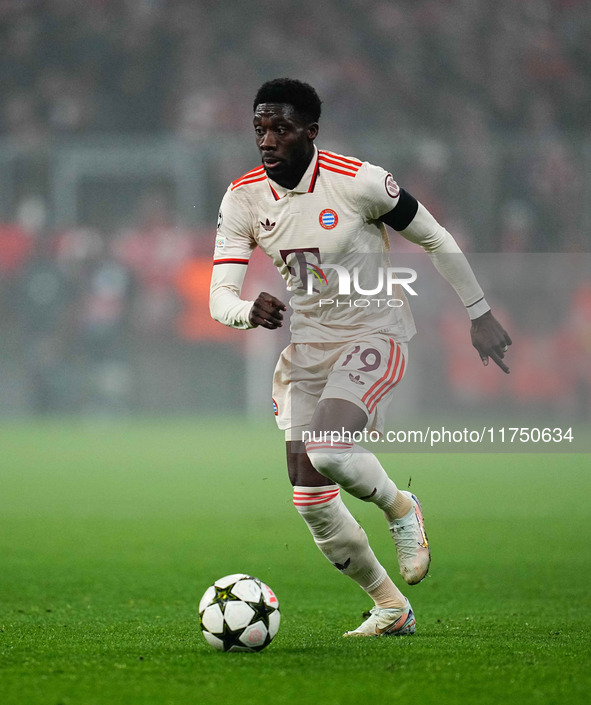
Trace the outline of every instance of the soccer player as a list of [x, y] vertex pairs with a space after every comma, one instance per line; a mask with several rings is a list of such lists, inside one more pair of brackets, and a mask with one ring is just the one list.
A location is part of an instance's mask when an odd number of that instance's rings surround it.
[[263, 83], [254, 100], [254, 132], [263, 163], [231, 183], [223, 199], [219, 215], [210, 298], [211, 316], [226, 325], [245, 330], [259, 326], [272, 330], [281, 327], [286, 304], [264, 291], [252, 302], [239, 298], [250, 254], [257, 245], [275, 262], [292, 294], [291, 343], [281, 354], [273, 378], [273, 400], [279, 428], [285, 431], [288, 469], [295, 507], [305, 521], [319, 549], [336, 568], [357, 582], [375, 603], [367, 620], [344, 636], [404, 635], [415, 632], [415, 616], [407, 598], [399, 591], [369, 546], [367, 535], [342, 502], [340, 489], [382, 509], [394, 540], [401, 575], [408, 584], [418, 584], [429, 571], [430, 551], [419, 501], [411, 492], [398, 490], [375, 455], [351, 442], [352, 435], [364, 429], [383, 431], [384, 414], [404, 373], [408, 357], [408, 341], [416, 331], [403, 291], [405, 279], [390, 282], [397, 306], [361, 303], [350, 295], [352, 280], [355, 292], [369, 292], [370, 282], [390, 265], [385, 224], [425, 249], [439, 271], [455, 289], [470, 315], [472, 343], [486, 366], [490, 358], [508, 374], [503, 358], [512, 340], [492, 314], [474, 274], [453, 238], [413, 196], [398, 186], [390, 173], [378, 166], [316, 148], [321, 102], [312, 86], [293, 79], [278, 79]]

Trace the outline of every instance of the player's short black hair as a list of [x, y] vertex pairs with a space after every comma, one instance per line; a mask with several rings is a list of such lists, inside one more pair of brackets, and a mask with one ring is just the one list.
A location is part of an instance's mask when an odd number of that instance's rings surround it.
[[321, 112], [321, 102], [315, 89], [310, 85], [296, 79], [279, 78], [265, 82], [259, 89], [254, 100], [253, 111], [262, 103], [283, 103], [291, 105], [304, 122], [310, 123], [318, 122]]

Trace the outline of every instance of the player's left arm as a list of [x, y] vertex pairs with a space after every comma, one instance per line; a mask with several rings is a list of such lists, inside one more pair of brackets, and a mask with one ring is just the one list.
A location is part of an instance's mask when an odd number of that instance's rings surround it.
[[441, 226], [426, 208], [404, 189], [400, 189], [400, 193], [395, 206], [392, 210], [380, 216], [380, 220], [399, 232], [403, 237], [421, 246], [430, 256], [435, 266], [442, 275], [455, 289], [467, 310], [471, 321], [471, 340], [485, 366], [490, 358], [506, 373], [510, 372], [503, 360], [506, 351], [512, 343], [511, 338], [492, 313], [489, 305], [467, 259], [449, 232]]

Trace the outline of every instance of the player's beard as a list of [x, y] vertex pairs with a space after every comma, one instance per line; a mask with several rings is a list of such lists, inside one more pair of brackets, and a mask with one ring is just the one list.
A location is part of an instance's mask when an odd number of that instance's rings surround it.
[[309, 151], [305, 148], [291, 154], [289, 159], [278, 158], [278, 164], [273, 167], [268, 167], [263, 163], [264, 168], [266, 173], [272, 180], [289, 189], [294, 188], [298, 184], [309, 165], [314, 153], [313, 149]]

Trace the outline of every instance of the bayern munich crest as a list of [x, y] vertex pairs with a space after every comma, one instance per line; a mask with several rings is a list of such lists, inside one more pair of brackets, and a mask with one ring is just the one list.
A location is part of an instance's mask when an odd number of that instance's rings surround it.
[[330, 209], [325, 209], [320, 212], [319, 219], [320, 225], [325, 229], [332, 229], [337, 225], [338, 221], [338, 215], [334, 210]]

